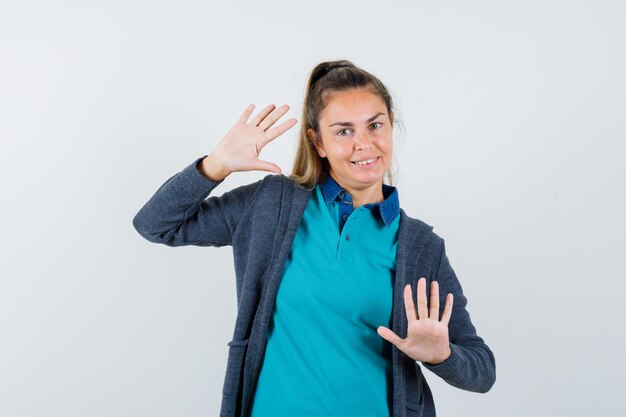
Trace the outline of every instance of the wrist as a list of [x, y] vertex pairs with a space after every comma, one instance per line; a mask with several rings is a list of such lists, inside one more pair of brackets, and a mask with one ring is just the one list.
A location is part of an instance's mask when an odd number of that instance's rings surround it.
[[204, 176], [211, 181], [221, 181], [227, 177], [231, 173], [215, 160], [211, 153], [198, 163], [198, 169], [202, 174]]
[[441, 358], [437, 358], [434, 360], [427, 363], [430, 365], [438, 365], [444, 362], [451, 356], [451, 349], [449, 345], [448, 344], [447, 351]]

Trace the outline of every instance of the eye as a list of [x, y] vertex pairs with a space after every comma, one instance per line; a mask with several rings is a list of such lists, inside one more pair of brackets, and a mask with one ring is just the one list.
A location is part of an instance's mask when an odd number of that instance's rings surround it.
[[346, 136], [346, 134], [341, 133], [344, 132], [349, 131], [352, 129], [342, 129], [338, 131], [337, 130], [337, 135], [342, 136]]
[[374, 129], [378, 129], [382, 127], [382, 123], [379, 122], [375, 122], [370, 125], [371, 126], [378, 125], [380, 126]]

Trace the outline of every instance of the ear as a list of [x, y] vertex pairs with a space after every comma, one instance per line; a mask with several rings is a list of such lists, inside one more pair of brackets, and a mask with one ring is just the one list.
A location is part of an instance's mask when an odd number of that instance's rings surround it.
[[394, 112], [392, 112], [394, 111], [390, 112], [389, 117], [391, 124], [393, 124], [394, 116]]
[[323, 144], [317, 134], [313, 129], [309, 128], [307, 130], [307, 135], [311, 141], [314, 145], [320, 157], [324, 158], [327, 156], [323, 146]]

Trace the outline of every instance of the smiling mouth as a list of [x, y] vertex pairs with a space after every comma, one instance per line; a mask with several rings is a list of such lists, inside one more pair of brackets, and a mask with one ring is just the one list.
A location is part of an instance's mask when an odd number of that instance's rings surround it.
[[351, 163], [356, 165], [358, 166], [369, 165], [376, 161], [379, 157], [375, 157], [373, 158], [357, 161], [351, 161]]

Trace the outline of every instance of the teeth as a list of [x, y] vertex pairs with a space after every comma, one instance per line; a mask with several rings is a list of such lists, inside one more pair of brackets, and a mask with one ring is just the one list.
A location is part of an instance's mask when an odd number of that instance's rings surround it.
[[377, 159], [375, 158], [372, 159], [360, 161], [359, 161], [354, 162], [358, 165], [363, 165], [371, 163]]

